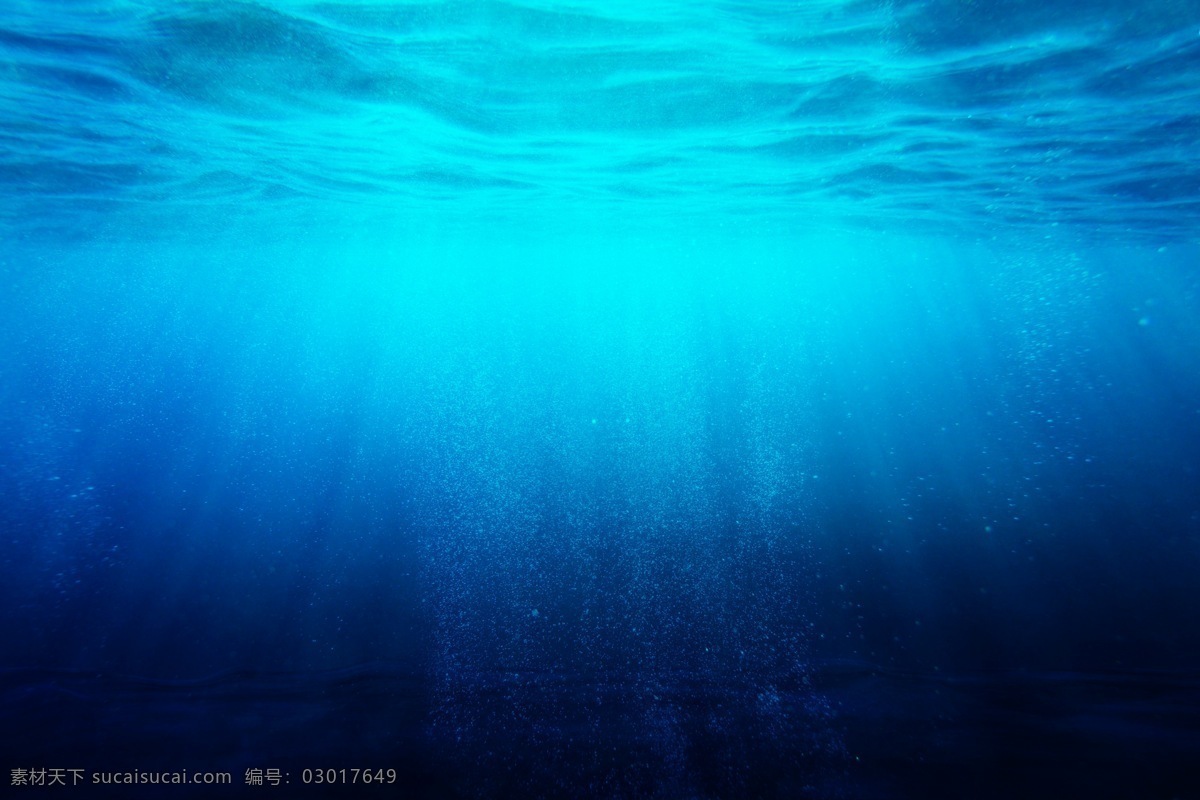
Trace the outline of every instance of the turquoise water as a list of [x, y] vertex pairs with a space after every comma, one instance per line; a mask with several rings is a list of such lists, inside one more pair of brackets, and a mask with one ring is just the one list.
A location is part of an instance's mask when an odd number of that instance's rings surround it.
[[1095, 0], [1082, 3], [961, 4], [948, 2], [460, 3], [11, 3], [5, 13], [3, 95], [6, 219], [18, 228], [177, 225], [183, 215], [272, 217], [285, 229], [330, 219], [388, 227], [445, 216], [508, 222], [550, 217], [573, 230], [581, 220], [638, 218], [655, 226], [749, 225], [782, 232], [848, 220], [877, 229], [912, 224], [937, 232], [1074, 225], [1094, 236], [1185, 237], [1197, 222], [1196, 69], [1200, 46], [1195, 2], [1159, 2], [1137, 7]]
[[[247, 770], [282, 769], [293, 793], [330, 796], [305, 769], [392, 769], [387, 791], [422, 797], [1185, 797], [1195, 789], [1189, 758], [1199, 748], [1200, 392], [1200, 3], [879, 2], [258, 3], [9, 2], [0, 12], [0, 624], [0, 755], [5, 769], [230, 771], [229, 795], [254, 793]], [[131, 797], [110, 783], [79, 794]]]

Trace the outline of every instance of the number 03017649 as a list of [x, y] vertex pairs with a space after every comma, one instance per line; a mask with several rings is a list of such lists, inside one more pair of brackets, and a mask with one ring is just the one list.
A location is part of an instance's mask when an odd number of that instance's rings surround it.
[[327, 769], [303, 769], [301, 777], [304, 784], [394, 784], [397, 779], [396, 769], [363, 769], [329, 768]]

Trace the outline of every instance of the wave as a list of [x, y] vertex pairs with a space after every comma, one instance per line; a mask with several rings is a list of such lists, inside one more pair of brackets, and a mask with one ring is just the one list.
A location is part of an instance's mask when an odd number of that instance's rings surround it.
[[880, 2], [831, 0], [815, 4], [720, 2], [699, 4], [399, 3], [122, 3], [24, 4], [0, 20], [0, 194], [0, 212], [10, 224], [53, 227], [81, 207], [253, 204], [260, 208], [347, 202], [385, 207], [488, 208], [527, 214], [529, 208], [654, 209], [799, 221], [812, 212], [966, 226], [1063, 224], [1115, 235], [1188, 236], [1200, 221], [1200, 114], [1200, 4], [1161, 2], [1130, 11], [1118, 2], [1021, 2], [1017, 8], [927, 0]]

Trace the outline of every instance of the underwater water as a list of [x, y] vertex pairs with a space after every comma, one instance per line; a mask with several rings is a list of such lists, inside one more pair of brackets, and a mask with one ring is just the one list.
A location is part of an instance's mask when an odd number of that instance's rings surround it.
[[[930, 0], [552, 2], [7, 2], [0, 9], [0, 762], [6, 791], [104, 797], [317, 796], [657, 798], [1183, 798], [1200, 796], [1200, 111], [1200, 4], [1192, 0], [973, 3]], [[195, 774], [228, 773], [230, 785], [202, 785]]]

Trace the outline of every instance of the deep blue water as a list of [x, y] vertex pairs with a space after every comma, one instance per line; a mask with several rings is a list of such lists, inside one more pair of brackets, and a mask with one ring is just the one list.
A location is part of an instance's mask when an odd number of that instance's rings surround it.
[[[20, 770], [230, 772], [232, 786], [78, 786], [70, 793], [96, 797], [305, 796], [695, 798], [1198, 798], [1200, 790], [1200, 376], [1200, 4], [1194, 0], [753, 2], [9, 2], [0, 9], [0, 763], [13, 794]], [[304, 785], [305, 769], [392, 770], [385, 785]], [[246, 786], [247, 770], [280, 770], [288, 787]]]

